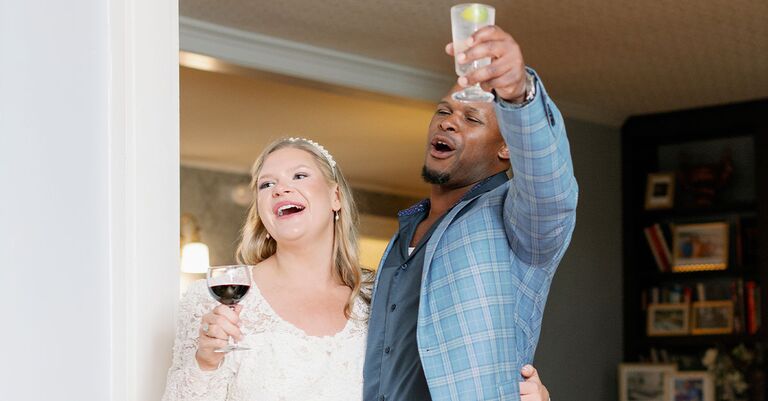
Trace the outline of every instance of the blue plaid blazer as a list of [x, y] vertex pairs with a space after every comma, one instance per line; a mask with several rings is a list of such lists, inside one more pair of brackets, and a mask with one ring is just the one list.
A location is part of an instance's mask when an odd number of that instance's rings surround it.
[[[573, 172], [568, 141], [561, 115], [536, 76], [537, 94], [531, 102], [522, 107], [496, 102], [496, 113], [503, 136], [509, 148], [514, 177], [495, 189], [470, 199], [461, 200], [445, 217], [427, 243], [421, 289], [417, 328], [418, 350], [433, 401], [519, 400], [520, 367], [532, 361], [539, 337], [544, 307], [553, 275], [570, 241], [575, 222], [578, 188]], [[385, 260], [393, 245], [391, 240], [381, 261]]]

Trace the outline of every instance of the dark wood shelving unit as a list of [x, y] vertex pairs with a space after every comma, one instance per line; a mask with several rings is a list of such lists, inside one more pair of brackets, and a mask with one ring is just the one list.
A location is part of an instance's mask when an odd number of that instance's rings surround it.
[[728, 218], [743, 217], [756, 217], [757, 204], [754, 202], [739, 202], [726, 205], [716, 205], [710, 208], [682, 208], [654, 210], [645, 211], [645, 218], [648, 219], [664, 221], [669, 220], [689, 219], [694, 220], [720, 219], [724, 217]]
[[651, 270], [638, 272], [636, 276], [639, 283], [653, 284], [701, 282], [707, 282], [716, 281], [724, 279], [740, 279], [756, 281], [761, 278], [761, 273], [753, 267], [747, 266], [733, 267], [725, 270], [713, 271], [688, 272], [680, 273], [655, 271]]
[[648, 337], [642, 340], [643, 345], [651, 345], [660, 348], [675, 349], [694, 348], [698, 349], [711, 347], [715, 345], [735, 346], [741, 344], [753, 344], [759, 340], [756, 336], [743, 334], [731, 334], [727, 335], [697, 335]]
[[[731, 105], [631, 117], [622, 128], [623, 288], [623, 307], [624, 361], [635, 362], [653, 348], [662, 349], [669, 353], [703, 353], [708, 348], [717, 346], [734, 347], [740, 344], [751, 346], [761, 344], [768, 350], [768, 298], [765, 293], [768, 286], [768, 99]], [[686, 207], [678, 203], [671, 209], [649, 210], [644, 209], [647, 175], [662, 171], [660, 149], [678, 146], [695, 146], [706, 141], [723, 140], [742, 140], [750, 137], [754, 163], [752, 190], [755, 199], [715, 201], [710, 207]], [[755, 281], [761, 289], [761, 326], [756, 334], [741, 333], [717, 335], [651, 336], [646, 335], [646, 312], [643, 308], [643, 292], [652, 286], [734, 280]], [[643, 230], [654, 223], [667, 224], [703, 223], [723, 220], [729, 223], [729, 261], [727, 270], [681, 273], [661, 272], [656, 265]], [[757, 229], [756, 246], [757, 252], [747, 261], [736, 257], [737, 222], [750, 218]], [[763, 388], [762, 395], [752, 400], [764, 401], [768, 389]], [[734, 159], [745, 154], [732, 154]], [[732, 189], [725, 187], [723, 193]]]

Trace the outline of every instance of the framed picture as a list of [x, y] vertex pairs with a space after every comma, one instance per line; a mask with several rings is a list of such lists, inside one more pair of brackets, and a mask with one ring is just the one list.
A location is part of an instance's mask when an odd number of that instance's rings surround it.
[[684, 335], [689, 333], [689, 303], [677, 303], [675, 304], [651, 304], [648, 306], [647, 325], [647, 336], [661, 336]]
[[729, 232], [727, 222], [715, 222], [713, 223], [674, 225], [673, 230], [673, 272], [680, 272], [712, 270], [725, 270], [728, 265], [728, 236]]
[[706, 371], [692, 371], [688, 372], [678, 372], [673, 374], [668, 382], [668, 391], [671, 395], [670, 401], [715, 401], [714, 395], [715, 391], [714, 385], [714, 381], [711, 374]]
[[733, 332], [733, 318], [734, 306], [732, 301], [727, 300], [721, 301], [712, 301], [696, 302], [692, 303], [691, 314], [692, 314], [691, 333], [699, 335], [702, 334], [728, 334]]
[[667, 401], [671, 395], [669, 391], [670, 387], [669, 382], [672, 376], [677, 370], [674, 364], [623, 363], [619, 365], [619, 386], [620, 394], [619, 401]]
[[675, 176], [674, 173], [648, 173], [645, 203], [645, 210], [659, 209], [672, 208], [674, 203]]

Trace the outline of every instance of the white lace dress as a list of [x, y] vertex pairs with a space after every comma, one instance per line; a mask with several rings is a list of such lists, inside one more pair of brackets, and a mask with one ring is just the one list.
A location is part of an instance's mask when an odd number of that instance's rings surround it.
[[227, 353], [223, 364], [216, 371], [203, 371], [199, 369], [195, 357], [198, 336], [202, 315], [212, 310], [217, 304], [209, 294], [204, 279], [192, 284], [181, 302], [173, 357], [163, 401], [191, 401], [195, 400], [218, 401], [361, 401], [364, 357], [368, 323], [359, 318], [368, 316], [368, 306], [359, 298], [353, 309], [353, 317], [340, 332], [332, 336], [317, 337], [308, 335], [297, 327], [285, 321], [275, 313], [255, 285], [241, 302], [244, 307], [241, 316], [245, 337], [241, 343], [252, 350]]

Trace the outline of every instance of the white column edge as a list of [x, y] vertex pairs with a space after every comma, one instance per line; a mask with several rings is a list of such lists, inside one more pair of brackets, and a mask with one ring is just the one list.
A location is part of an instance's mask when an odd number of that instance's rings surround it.
[[109, 127], [109, 238], [111, 293], [111, 377], [110, 388], [112, 401], [141, 401], [160, 398], [170, 360], [174, 319], [179, 287], [178, 261], [179, 175], [178, 5], [177, 1], [129, 0], [109, 0]]

